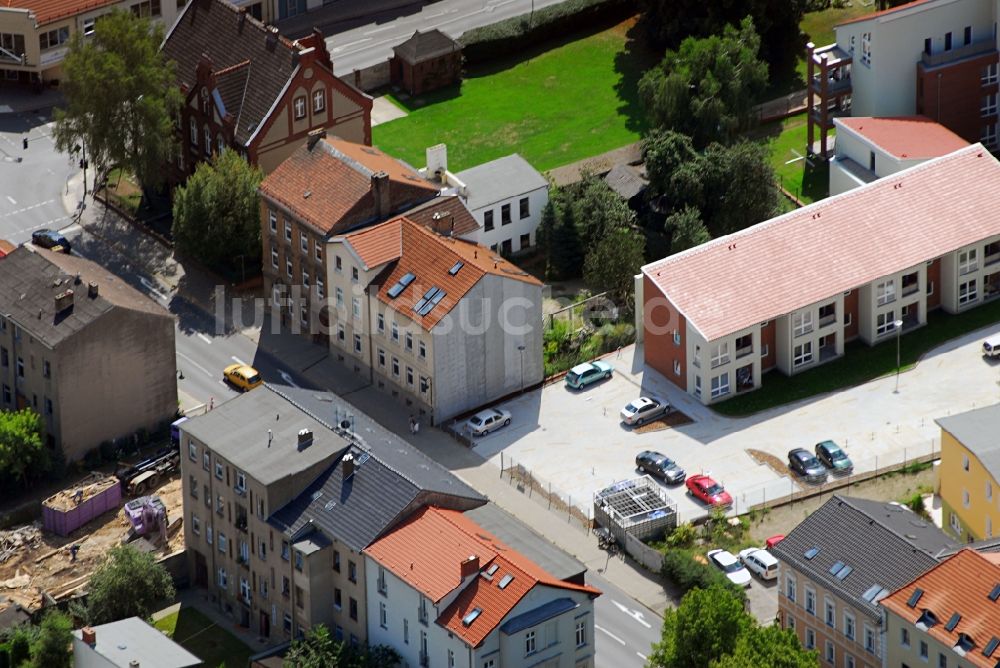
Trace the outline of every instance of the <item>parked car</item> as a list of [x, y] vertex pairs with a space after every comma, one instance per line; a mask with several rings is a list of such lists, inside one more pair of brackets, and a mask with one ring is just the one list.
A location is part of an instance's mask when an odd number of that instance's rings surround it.
[[715, 549], [707, 552], [707, 557], [716, 567], [723, 571], [728, 579], [735, 584], [744, 587], [749, 587], [751, 583], [751, 575], [743, 566], [737, 558], [728, 551], [720, 549]]
[[707, 475], [695, 475], [687, 478], [686, 485], [688, 492], [703, 502], [713, 506], [728, 506], [732, 504], [732, 499], [729, 493], [724, 490], [723, 486]]
[[583, 363], [572, 368], [567, 374], [565, 378], [565, 382], [568, 387], [575, 389], [581, 389], [588, 385], [603, 379], [608, 379], [612, 376], [613, 368], [609, 363], [599, 360], [598, 361]]
[[511, 415], [509, 411], [493, 408], [481, 411], [470, 418], [466, 424], [468, 431], [475, 436], [484, 436], [490, 432], [510, 424], [511, 420]]
[[814, 455], [803, 448], [795, 448], [788, 452], [789, 467], [791, 471], [806, 479], [809, 482], [821, 482], [825, 480], [827, 476], [827, 472], [825, 468]]
[[71, 243], [60, 233], [50, 229], [41, 229], [33, 232], [31, 239], [33, 244], [42, 248], [49, 249], [59, 252], [60, 251], [69, 254], [71, 251]]
[[983, 349], [983, 355], [990, 358], [1000, 356], [1000, 334], [989, 337], [985, 340], [982, 347]]
[[670, 484], [681, 484], [686, 478], [686, 472], [672, 460], [660, 452], [646, 450], [639, 453], [635, 458], [636, 468], [655, 477], [659, 478]]
[[241, 391], [249, 391], [263, 384], [263, 380], [258, 371], [251, 366], [237, 363], [226, 367], [223, 372], [224, 380], [228, 382]]
[[640, 426], [646, 422], [668, 414], [670, 410], [670, 406], [668, 402], [656, 398], [644, 397], [640, 397], [627, 404], [620, 412], [622, 422], [631, 426]]
[[750, 572], [754, 573], [764, 580], [773, 580], [777, 578], [778, 564], [778, 560], [769, 552], [765, 549], [757, 548], [748, 548], [739, 552], [739, 560]]
[[853, 463], [844, 451], [833, 441], [827, 440], [816, 444], [815, 449], [816, 456], [823, 465], [831, 470], [836, 474], [845, 474], [853, 472]]

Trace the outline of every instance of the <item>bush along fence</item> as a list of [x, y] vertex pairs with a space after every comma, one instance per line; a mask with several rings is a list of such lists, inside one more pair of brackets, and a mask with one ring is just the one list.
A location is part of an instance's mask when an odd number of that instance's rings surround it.
[[583, 529], [589, 532], [593, 524], [589, 511], [586, 513], [576, 506], [571, 495], [562, 493], [559, 489], [537, 477], [528, 468], [509, 457], [501, 453], [500, 466], [500, 473], [501, 479], [505, 478], [521, 492], [525, 494], [530, 498], [539, 497], [547, 504], [548, 509], [564, 514]]

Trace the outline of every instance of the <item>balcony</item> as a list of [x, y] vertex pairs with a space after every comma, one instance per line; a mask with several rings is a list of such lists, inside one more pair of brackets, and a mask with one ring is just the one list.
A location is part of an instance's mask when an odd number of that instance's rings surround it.
[[428, 617], [428, 613], [426, 609], [418, 609], [418, 622], [423, 625], [428, 625], [429, 621]]
[[419, 666], [426, 668], [429, 664], [429, 655], [425, 652], [420, 652], [419, 657]]
[[992, 253], [987, 253], [984, 257], [984, 266], [990, 266], [1000, 261], [1000, 249], [996, 252]]
[[753, 348], [752, 344], [736, 349], [735, 352], [735, 358], [740, 359], [749, 355], [753, 354]]
[[712, 359], [711, 364], [711, 368], [715, 369], [720, 366], [727, 364], [731, 361], [729, 355], [728, 354], [718, 357]]
[[837, 322], [836, 312], [828, 315], [822, 316], [819, 319], [818, 323], [819, 329], [833, 324]]
[[[826, 95], [831, 96], [840, 96], [848, 94], [852, 92], [852, 86], [850, 76], [839, 77], [833, 76], [827, 76], [826, 81]], [[823, 90], [823, 84], [822, 75], [814, 75], [811, 80], [811, 87], [815, 93], [822, 94]]]
[[976, 41], [971, 44], [958, 47], [950, 50], [932, 54], [922, 53], [921, 60], [925, 68], [929, 68], [941, 66], [959, 60], [989, 53], [995, 51], [995, 43], [993, 38]]

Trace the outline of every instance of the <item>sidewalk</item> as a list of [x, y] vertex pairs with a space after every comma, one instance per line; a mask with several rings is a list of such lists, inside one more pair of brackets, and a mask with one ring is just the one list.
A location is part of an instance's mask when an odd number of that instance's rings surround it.
[[13, 113], [21, 113], [49, 108], [62, 103], [63, 97], [60, 91], [54, 88], [47, 88], [38, 93], [32, 88], [26, 88], [18, 86], [0, 87], [0, 114]]

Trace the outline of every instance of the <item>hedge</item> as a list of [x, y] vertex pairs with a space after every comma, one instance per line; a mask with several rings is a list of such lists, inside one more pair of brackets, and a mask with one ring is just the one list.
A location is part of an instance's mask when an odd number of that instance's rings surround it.
[[558, 4], [539, 9], [532, 14], [525, 14], [468, 31], [459, 40], [463, 45], [463, 53], [467, 65], [482, 64], [501, 57], [519, 54], [529, 47], [544, 41], [564, 36], [571, 32], [619, 21], [634, 14], [636, 10], [634, 2], [627, 0], [566, 0]]
[[695, 559], [693, 550], [681, 549], [665, 549], [661, 574], [678, 587], [682, 596], [694, 588], [707, 589], [716, 584], [729, 587], [738, 598], [745, 602], [746, 594], [744, 590], [730, 582], [724, 574], [713, 566]]

